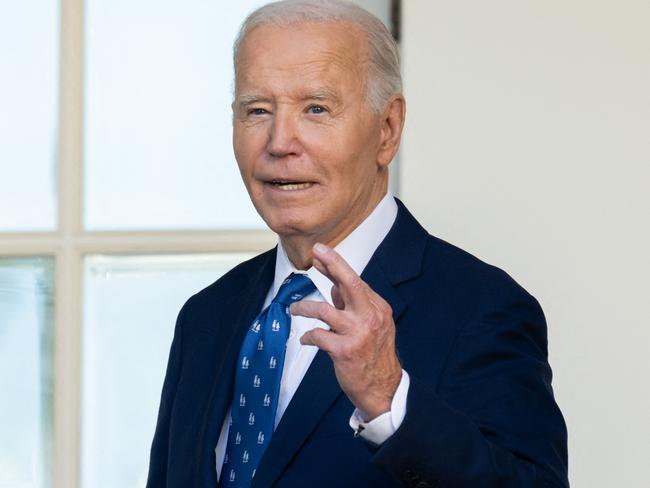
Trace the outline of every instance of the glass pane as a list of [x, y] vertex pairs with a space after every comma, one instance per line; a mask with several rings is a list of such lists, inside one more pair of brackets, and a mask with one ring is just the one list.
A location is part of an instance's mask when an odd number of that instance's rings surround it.
[[0, 478], [0, 486], [8, 488], [42, 488], [51, 486], [52, 460], [52, 418], [53, 406], [52, 383], [53, 311], [53, 261], [49, 258], [0, 258]]
[[150, 446], [154, 431], [163, 379], [177, 313], [187, 298], [214, 281], [235, 265], [253, 255], [223, 254], [217, 255], [134, 256], [128, 257], [91, 256], [85, 260], [84, 281], [82, 416], [82, 488], [137, 488], [145, 486]]
[[16, 231], [53, 230], [56, 224], [56, 187], [58, 56], [58, 1], [51, 0], [0, 1], [0, 105], [0, 231]]
[[235, 2], [188, 0], [182, 2], [153, 0], [88, 0], [86, 4], [85, 195], [84, 223], [87, 229], [97, 230], [255, 228], [263, 226], [248, 198], [237, 168], [231, 146], [231, 92], [233, 76], [231, 46], [239, 25], [249, 10], [261, 4], [266, 0], [239, 0]]

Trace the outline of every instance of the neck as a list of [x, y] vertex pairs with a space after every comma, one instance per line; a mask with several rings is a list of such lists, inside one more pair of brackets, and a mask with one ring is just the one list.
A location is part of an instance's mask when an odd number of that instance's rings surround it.
[[374, 210], [386, 193], [386, 187], [382, 193], [377, 193], [368, 203], [364, 209], [364, 211], [359, 213], [357, 217], [348, 221], [327, 233], [319, 233], [311, 235], [281, 235], [280, 239], [290, 261], [296, 269], [303, 270], [307, 270], [312, 266], [313, 260], [313, 246], [317, 243], [324, 244], [332, 248], [336, 246], [355, 230]]

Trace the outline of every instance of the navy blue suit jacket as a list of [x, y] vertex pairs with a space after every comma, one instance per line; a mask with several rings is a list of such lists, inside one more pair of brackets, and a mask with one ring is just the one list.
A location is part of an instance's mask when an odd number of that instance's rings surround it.
[[[400, 202], [395, 224], [364, 270], [362, 278], [391, 305], [396, 324], [398, 357], [411, 378], [405, 419], [396, 433], [377, 449], [353, 435], [348, 423], [353, 407], [338, 385], [329, 355], [319, 351], [281, 420], [254, 478], [254, 487], [497, 487], [567, 487], [566, 427], [552, 394], [545, 319], [537, 301], [502, 271], [484, 263], [465, 252], [429, 235]], [[187, 301], [178, 318], [163, 389], [157, 426], [151, 452], [148, 488], [217, 488], [214, 449], [232, 397], [234, 376], [240, 345], [251, 321], [258, 315], [274, 275], [275, 249], [242, 264]]]

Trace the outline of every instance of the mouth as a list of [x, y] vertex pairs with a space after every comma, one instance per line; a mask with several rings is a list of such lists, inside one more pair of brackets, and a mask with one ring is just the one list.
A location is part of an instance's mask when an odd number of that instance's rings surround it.
[[275, 189], [283, 191], [293, 191], [309, 189], [311, 187], [316, 183], [312, 182], [292, 181], [286, 180], [272, 180], [265, 183], [271, 186]]

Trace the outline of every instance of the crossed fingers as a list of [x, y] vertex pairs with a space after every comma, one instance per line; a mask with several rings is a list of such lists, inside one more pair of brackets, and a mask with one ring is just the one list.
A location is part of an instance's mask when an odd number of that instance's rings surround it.
[[395, 327], [390, 306], [384, 299], [370, 288], [338, 253], [328, 247], [317, 244], [314, 248], [314, 266], [332, 281], [332, 299], [334, 306], [326, 302], [300, 301], [291, 305], [291, 314], [318, 319], [330, 326], [330, 330], [315, 328], [303, 334], [300, 340], [303, 345], [313, 345], [329, 353], [332, 359], [337, 379], [343, 391], [368, 420], [374, 418], [390, 409], [390, 403], [401, 378], [401, 367], [395, 351]]
[[303, 344], [313, 345], [332, 353], [340, 343], [341, 336], [352, 335], [353, 332], [364, 332], [357, 327], [360, 322], [370, 322], [371, 327], [376, 321], [372, 316], [382, 311], [376, 309], [376, 303], [382, 303], [388, 306], [359, 276], [343, 258], [334, 250], [321, 244], [315, 244], [314, 249], [314, 256], [313, 265], [333, 282], [332, 299], [334, 307], [325, 302], [318, 302], [305, 300], [295, 303], [291, 306], [291, 314], [318, 319], [330, 326], [330, 331], [315, 329], [304, 334], [300, 339]]

